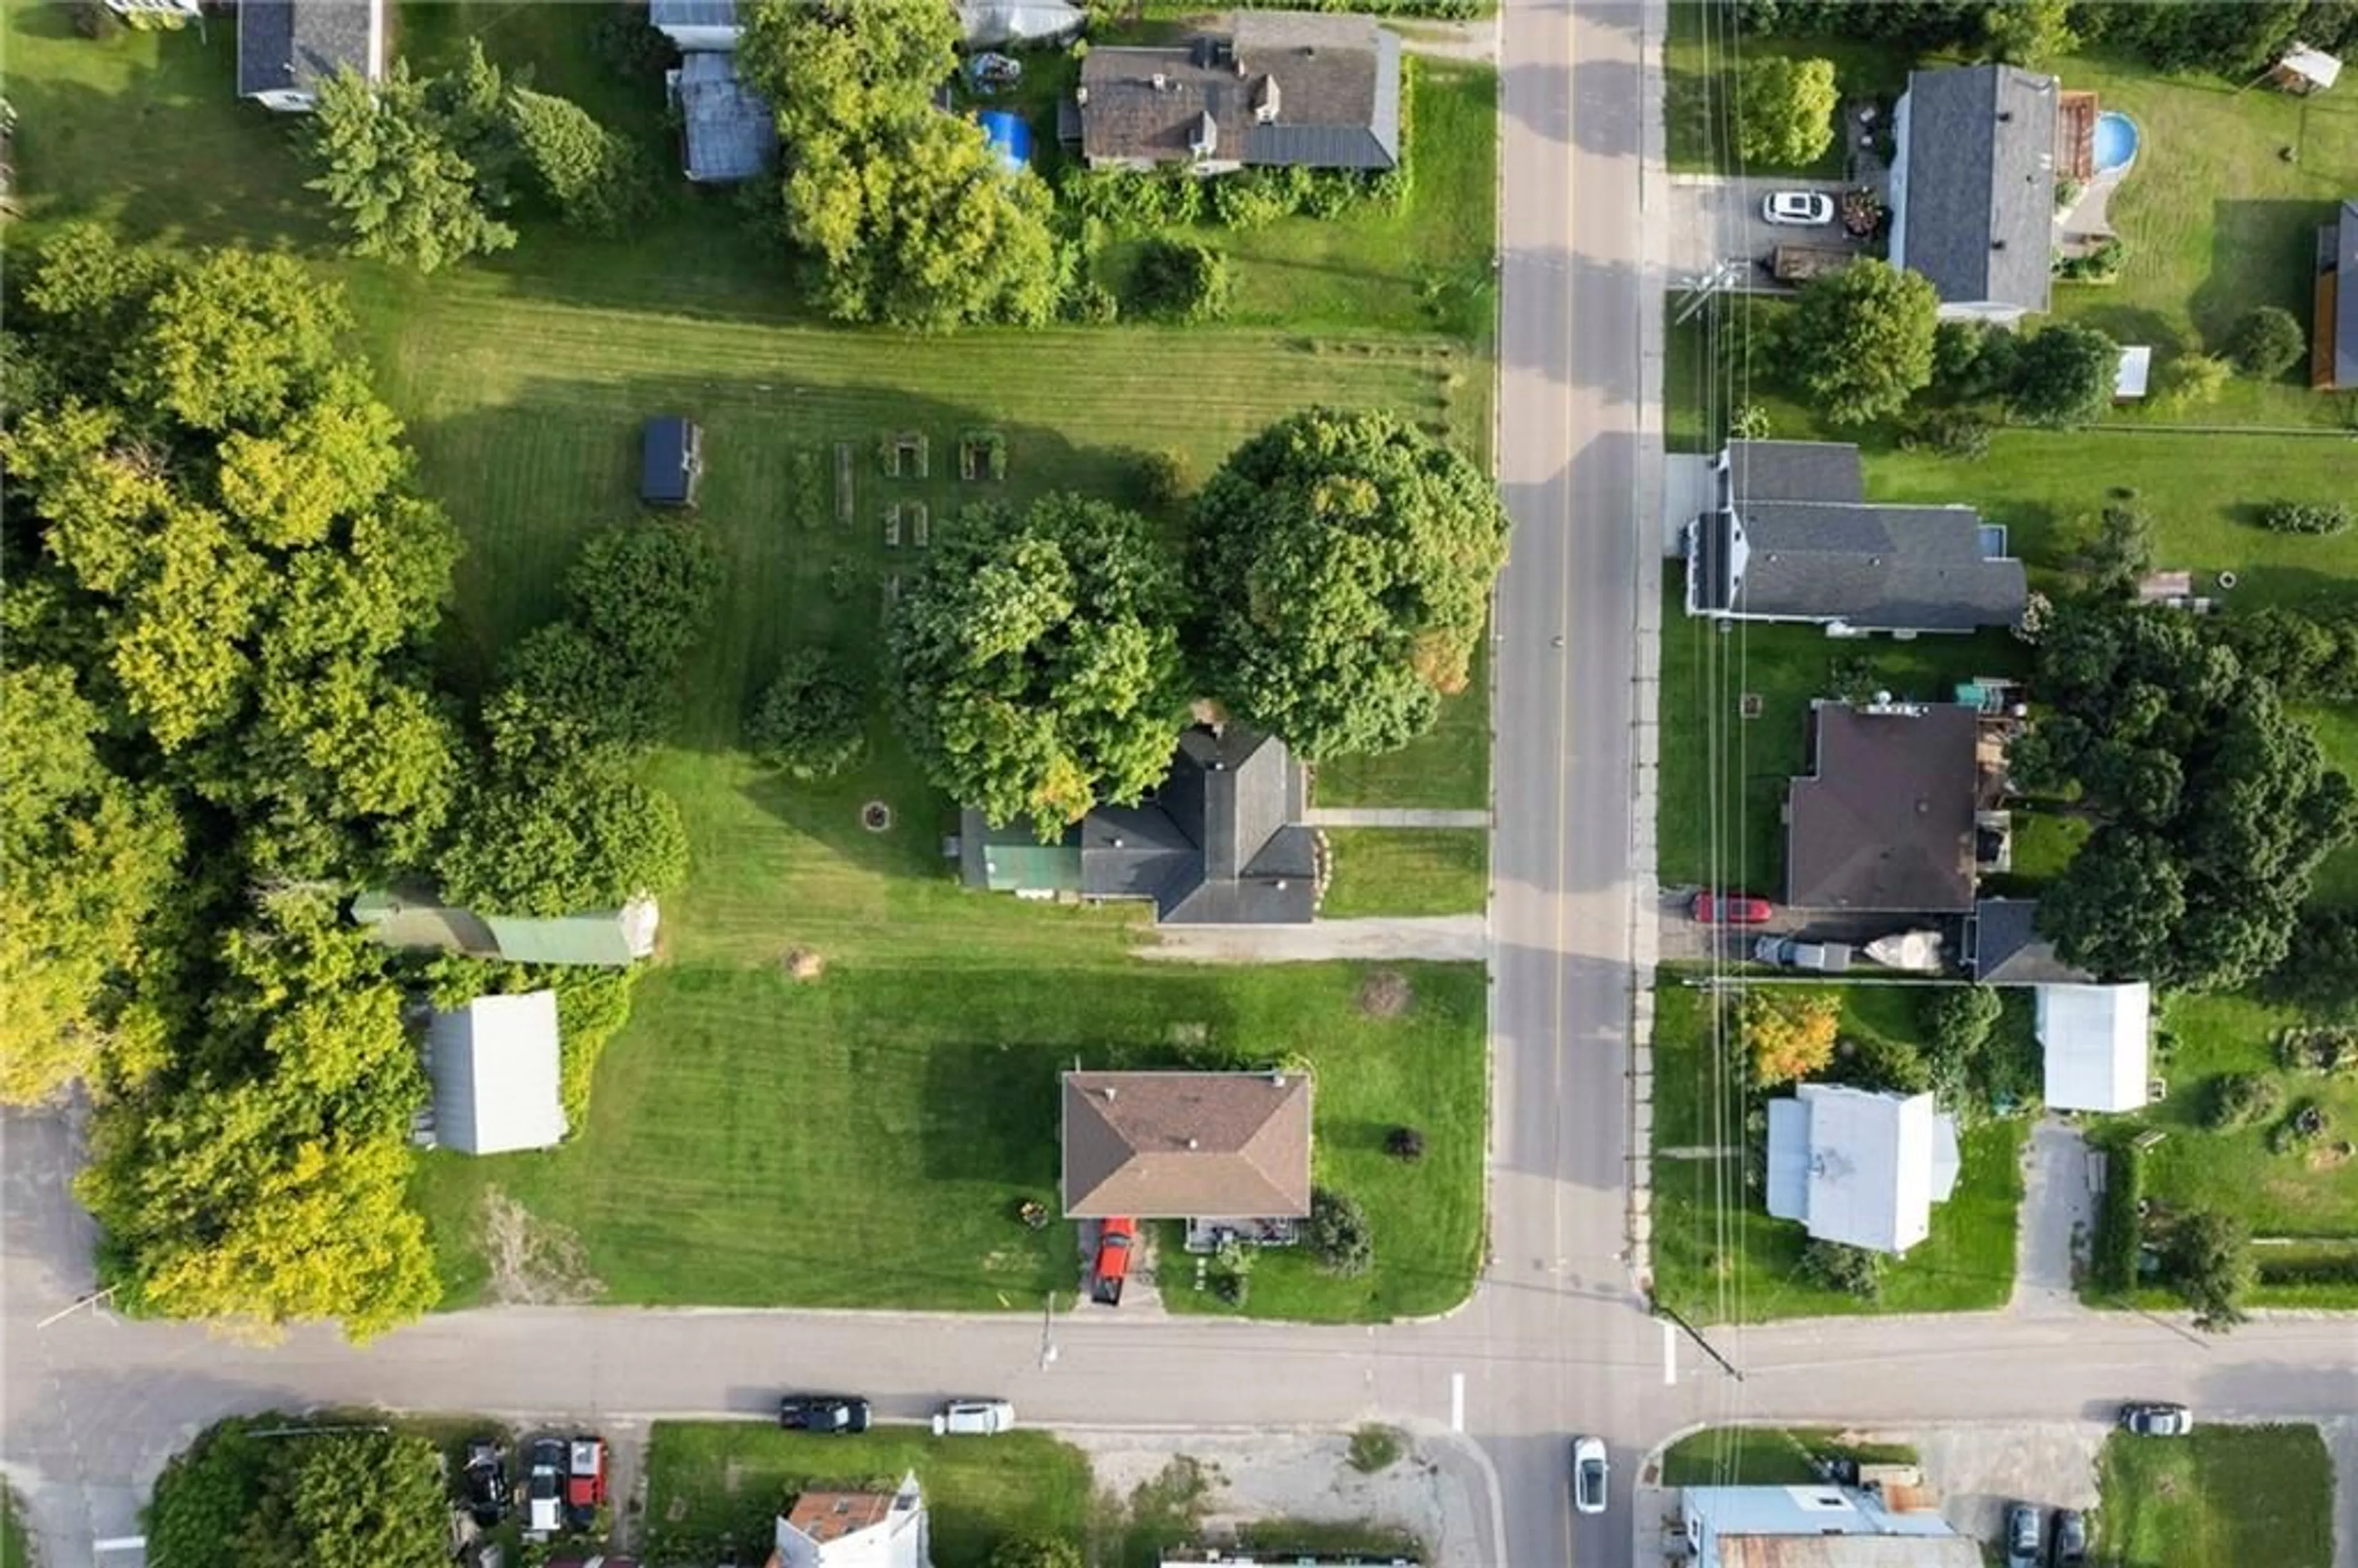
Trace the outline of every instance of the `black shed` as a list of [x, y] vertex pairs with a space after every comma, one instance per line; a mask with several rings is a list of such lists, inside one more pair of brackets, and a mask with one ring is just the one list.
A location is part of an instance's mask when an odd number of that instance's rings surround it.
[[658, 506], [693, 507], [703, 468], [700, 427], [686, 416], [663, 416], [649, 420], [644, 427], [643, 448], [642, 500]]

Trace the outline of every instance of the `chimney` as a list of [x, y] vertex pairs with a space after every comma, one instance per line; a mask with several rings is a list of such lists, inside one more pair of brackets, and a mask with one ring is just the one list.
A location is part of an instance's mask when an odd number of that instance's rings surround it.
[[1276, 121], [1281, 111], [1282, 97], [1277, 77], [1272, 73], [1264, 78], [1253, 99], [1254, 120], [1258, 124], [1271, 124]]
[[1104, 1087], [1103, 1093], [1106, 1099], [1110, 1102], [1116, 1098], [1117, 1090], [1115, 1086], [1109, 1085]]

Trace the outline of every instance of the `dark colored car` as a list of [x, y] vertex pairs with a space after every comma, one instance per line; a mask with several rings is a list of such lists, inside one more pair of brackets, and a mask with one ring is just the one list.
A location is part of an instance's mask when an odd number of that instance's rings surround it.
[[2049, 1568], [2084, 1568], [2087, 1560], [2088, 1536], [2084, 1514], [2075, 1509], [2061, 1509], [2054, 1516], [2050, 1538]]
[[778, 1417], [781, 1429], [839, 1435], [855, 1435], [868, 1431], [871, 1421], [871, 1402], [860, 1397], [827, 1394], [793, 1394], [781, 1398]]
[[1094, 1270], [1094, 1299], [1104, 1305], [1116, 1306], [1120, 1302], [1135, 1242], [1137, 1227], [1134, 1218], [1116, 1217], [1103, 1220]]
[[2129, 1433], [2145, 1436], [2166, 1437], [2189, 1435], [2194, 1428], [2190, 1411], [2181, 1404], [2160, 1402], [2140, 1402], [2125, 1405], [2119, 1414], [2119, 1425]]
[[469, 1441], [463, 1472], [463, 1484], [469, 1511], [476, 1523], [486, 1529], [494, 1528], [506, 1515], [510, 1501], [510, 1487], [505, 1455], [500, 1444], [492, 1439], [481, 1438]]
[[1690, 906], [1690, 913], [1695, 921], [1705, 924], [1756, 925], [1766, 923], [1773, 916], [1768, 900], [1741, 894], [1706, 890], [1695, 893]]
[[2032, 1504], [2019, 1503], [2008, 1509], [2006, 1531], [2006, 1568], [2039, 1568], [2039, 1559], [2044, 1533], [2042, 1510]]
[[703, 468], [700, 427], [684, 416], [663, 416], [647, 421], [643, 435], [642, 499], [651, 505], [694, 508]]

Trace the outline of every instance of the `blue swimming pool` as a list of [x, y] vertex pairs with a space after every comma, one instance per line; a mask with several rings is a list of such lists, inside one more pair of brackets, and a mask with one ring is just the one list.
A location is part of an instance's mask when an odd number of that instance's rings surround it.
[[2126, 168], [2134, 162], [2137, 153], [2139, 137], [2136, 122], [2122, 113], [2106, 111], [2098, 116], [2093, 132], [2093, 168], [2098, 174], [2116, 172]]

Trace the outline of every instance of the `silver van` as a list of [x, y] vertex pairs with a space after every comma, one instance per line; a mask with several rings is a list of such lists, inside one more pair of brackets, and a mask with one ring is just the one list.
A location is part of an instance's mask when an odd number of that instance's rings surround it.
[[1001, 1400], [955, 1400], [946, 1404], [931, 1419], [934, 1435], [993, 1435], [1011, 1430], [1016, 1422], [1011, 1402]]

